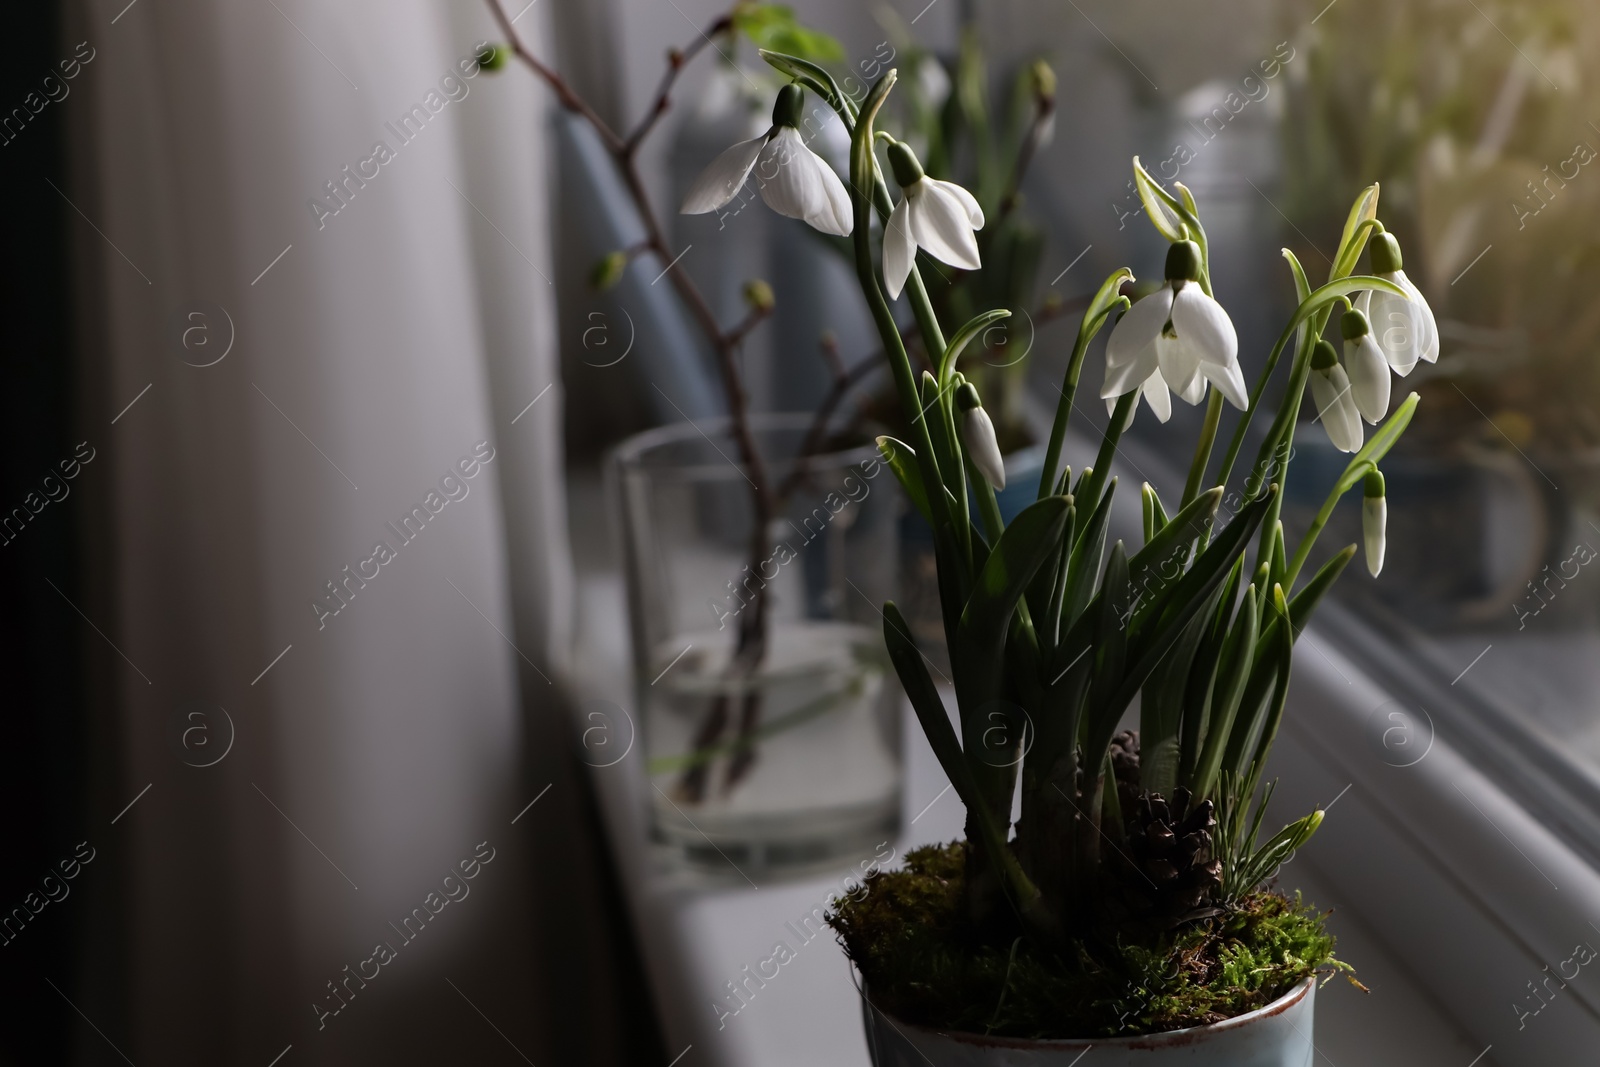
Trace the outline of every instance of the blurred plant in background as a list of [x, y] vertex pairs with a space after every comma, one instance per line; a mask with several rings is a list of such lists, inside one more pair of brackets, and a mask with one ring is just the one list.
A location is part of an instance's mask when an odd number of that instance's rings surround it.
[[[1600, 137], [1600, 88], [1580, 70], [1578, 55], [1593, 52], [1600, 29], [1600, 10], [1574, 0], [1468, 4], [1430, 0], [1344, 0], [1317, 19], [1304, 61], [1291, 71], [1290, 113], [1284, 129], [1284, 211], [1310, 233], [1322, 232], [1343, 214], [1346, 189], [1374, 181], [1382, 183], [1388, 219], [1407, 251], [1406, 269], [1438, 312], [1443, 354], [1436, 368], [1421, 368], [1418, 388], [1428, 400], [1416, 429], [1420, 442], [1504, 447], [1507, 441], [1536, 455], [1557, 456], [1600, 446], [1600, 362], [1594, 358], [1594, 338], [1600, 331], [1600, 225], [1600, 176], [1593, 165]], [[1301, 255], [1319, 257], [1301, 238]], [[1463, 419], [1478, 432], [1461, 433]]]

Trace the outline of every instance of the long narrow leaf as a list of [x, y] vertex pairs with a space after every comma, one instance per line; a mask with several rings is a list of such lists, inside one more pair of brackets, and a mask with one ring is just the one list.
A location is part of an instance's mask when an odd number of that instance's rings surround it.
[[914, 450], [908, 445], [892, 437], [885, 435], [877, 437], [876, 442], [880, 453], [922, 518], [932, 526], [933, 521]]
[[1116, 488], [1116, 479], [1112, 479], [1110, 485], [1078, 538], [1069, 558], [1066, 584], [1063, 594], [1059, 626], [1061, 630], [1070, 630], [1093, 596], [1101, 568], [1113, 496]]

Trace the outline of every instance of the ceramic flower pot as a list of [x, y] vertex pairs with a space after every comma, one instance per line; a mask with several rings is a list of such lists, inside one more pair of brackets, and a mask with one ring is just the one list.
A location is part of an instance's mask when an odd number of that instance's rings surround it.
[[1311, 1063], [1315, 980], [1309, 977], [1285, 995], [1261, 1009], [1216, 1024], [1153, 1035], [1085, 1040], [1028, 1040], [956, 1032], [944, 1033], [891, 1018], [861, 998], [867, 1042], [874, 1067], [1071, 1067], [1092, 1050], [1083, 1067], [1265, 1067], [1303, 1067]]

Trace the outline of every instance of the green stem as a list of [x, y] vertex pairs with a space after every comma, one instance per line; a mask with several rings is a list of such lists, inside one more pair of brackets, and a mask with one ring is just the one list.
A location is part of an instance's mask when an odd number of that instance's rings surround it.
[[[854, 213], [853, 239], [858, 280], [888, 357], [902, 411], [909, 413], [920, 411], [919, 395], [914, 372], [876, 272], [870, 244], [872, 204], [859, 190], [872, 185], [886, 197], [873, 153], [870, 130], [872, 120], [895, 79], [891, 71], [875, 87], [858, 120], [852, 145], [851, 194]], [[952, 516], [934, 453], [933, 439], [927, 419], [911, 418], [918, 461], [937, 538], [942, 525], [954, 529], [957, 522], [966, 522], [966, 516]], [[862, 145], [861, 127], [866, 125], [868, 133]]]
[[1132, 411], [1141, 393], [1136, 390], [1119, 397], [1107, 427], [1092, 471], [1084, 487], [1078, 505], [1080, 514], [1091, 514], [1099, 505], [1101, 494], [1108, 478], [1117, 444], [1131, 420]]
[[1210, 393], [1204, 421], [1189, 472], [1180, 506], [1186, 506], [1198, 496], [1218, 431], [1224, 398], [1219, 390], [1212, 388]]
[[1365, 462], [1354, 466], [1358, 476], [1352, 479], [1348, 469], [1333, 487], [1317, 515], [1308, 528], [1286, 570], [1281, 584], [1287, 594], [1292, 588], [1298, 574], [1303, 567], [1318, 537], [1326, 525], [1340, 499], [1365, 476], [1366, 470], [1375, 468], [1373, 464]]

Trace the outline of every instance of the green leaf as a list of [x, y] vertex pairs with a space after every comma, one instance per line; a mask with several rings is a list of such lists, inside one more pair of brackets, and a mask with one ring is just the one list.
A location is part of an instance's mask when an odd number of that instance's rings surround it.
[[740, 3], [733, 10], [731, 19], [734, 30], [749, 39], [758, 49], [771, 50], [823, 62], [840, 62], [846, 57], [844, 51], [837, 39], [805, 26], [796, 20], [793, 10], [785, 5], [760, 3]]
[[[1149, 590], [1149, 580], [1153, 571], [1158, 581], [1157, 592], [1178, 580], [1189, 553], [1189, 545], [1209, 529], [1224, 492], [1221, 487], [1214, 487], [1195, 498], [1162, 527], [1130, 561], [1130, 579], [1142, 606], [1152, 602], [1154, 597], [1145, 595]], [[1168, 563], [1176, 565], [1172, 574], [1165, 573]]]
[[1016, 516], [990, 551], [961, 618], [962, 635], [983, 635], [985, 643], [1003, 640], [1011, 615], [1033, 575], [1058, 546], [1071, 504], [1066, 498], [1055, 496], [1031, 504]]
[[1216, 778], [1238, 709], [1244, 696], [1259, 634], [1259, 616], [1255, 588], [1250, 586], [1220, 656], [1218, 676], [1212, 700], [1210, 721], [1195, 768], [1192, 790], [1197, 798], [1209, 795]]
[[1112, 500], [1117, 483], [1114, 477], [1107, 490], [1078, 539], [1068, 558], [1066, 585], [1063, 592], [1059, 627], [1063, 630], [1070, 630], [1086, 607], [1094, 594], [1104, 552]]
[[915, 451], [908, 445], [890, 436], [885, 435], [877, 437], [876, 442], [880, 453], [922, 518], [932, 526], [933, 522], [926, 493], [917, 464]]
[[960, 743], [922, 656], [911, 635], [911, 630], [897, 606], [891, 601], [883, 605], [884, 635], [891, 661], [932, 749], [949, 779], [965, 797], [971, 793], [963, 785], [968, 771]]
[[[1260, 775], [1282, 719], [1291, 680], [1293, 637], [1288, 630], [1283, 630], [1278, 640], [1278, 651], [1282, 664], [1264, 722], [1258, 733], [1249, 780], [1249, 787], [1252, 791]], [[1274, 606], [1280, 618], [1287, 617], [1288, 611], [1282, 588], [1274, 587]]]
[[1182, 214], [1186, 210], [1181, 203], [1164, 189], [1143, 168], [1137, 156], [1134, 156], [1133, 163], [1135, 185], [1148, 217], [1159, 233], [1170, 242], [1174, 242], [1187, 239], [1189, 235]]
[[1357, 552], [1357, 546], [1352, 544], [1342, 550], [1322, 566], [1313, 578], [1289, 602], [1288, 613], [1295, 638], [1303, 631], [1315, 609]]
[[1330, 280], [1348, 274], [1360, 254], [1361, 244], [1356, 242], [1357, 232], [1363, 224], [1376, 219], [1379, 196], [1379, 183], [1373, 183], [1362, 191], [1355, 200], [1342, 231], [1338, 252], [1330, 271]]
[[1143, 686], [1140, 710], [1141, 784], [1143, 788], [1170, 796], [1178, 781], [1179, 765], [1179, 737], [1183, 722], [1184, 704], [1191, 668], [1196, 667], [1196, 655], [1209, 629], [1211, 610], [1222, 591], [1220, 586], [1183, 629], [1178, 639], [1168, 651]]
[[1147, 545], [1169, 521], [1156, 491], [1147, 481], [1141, 488], [1141, 499], [1145, 542]]
[[1119, 295], [1121, 286], [1135, 278], [1130, 268], [1120, 267], [1107, 277], [1085, 311], [1080, 323], [1079, 332], [1080, 343], [1085, 344], [1096, 334], [1113, 308], [1126, 298]]
[[816, 94], [832, 107], [842, 120], [848, 132], [853, 135], [857, 112], [854, 104], [840, 89], [833, 77], [827, 70], [816, 64], [800, 57], [766, 49], [757, 49], [761, 58], [778, 71]]
[[[1128, 635], [1131, 664], [1112, 699], [1090, 709], [1098, 717], [1090, 725], [1084, 759], [1097, 761], [1104, 753], [1122, 713], [1192, 619], [1210, 602], [1210, 594], [1227, 579], [1250, 537], [1255, 533], [1278, 492], [1275, 486], [1247, 506], [1200, 555], [1182, 579], [1157, 596], [1156, 603], [1141, 625], [1137, 618]], [[1063, 642], [1064, 650], [1075, 643]]]
[[971, 341], [993, 323], [1009, 317], [1011, 312], [1005, 309], [994, 309], [975, 316], [957, 331], [950, 340], [940, 360], [938, 367], [937, 380], [941, 383], [948, 383], [950, 375], [954, 370], [958, 357]]

